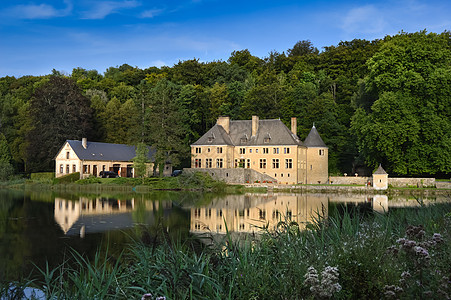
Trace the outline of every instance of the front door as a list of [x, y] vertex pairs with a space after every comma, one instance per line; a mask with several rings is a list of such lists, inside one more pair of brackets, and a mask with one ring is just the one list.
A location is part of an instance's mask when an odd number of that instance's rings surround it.
[[97, 165], [93, 165], [93, 176], [97, 177]]

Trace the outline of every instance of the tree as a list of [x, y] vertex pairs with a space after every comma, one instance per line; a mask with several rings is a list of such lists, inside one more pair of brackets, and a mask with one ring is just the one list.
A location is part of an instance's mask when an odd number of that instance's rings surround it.
[[314, 47], [310, 40], [301, 40], [296, 43], [293, 47], [287, 51], [289, 57], [303, 56], [310, 55], [318, 55], [319, 53], [318, 48]]
[[179, 164], [181, 159], [187, 155], [189, 147], [183, 143], [184, 135], [182, 122], [183, 118], [177, 98], [178, 98], [179, 87], [165, 78], [161, 78], [155, 85], [148, 83], [145, 87], [144, 95], [145, 99], [145, 120], [144, 122], [146, 130], [145, 143], [149, 144], [156, 150], [155, 159], [155, 167], [159, 166], [160, 175], [162, 175], [163, 168], [165, 163], [169, 163], [173, 165]]
[[148, 146], [143, 143], [138, 143], [136, 151], [136, 156], [133, 160], [133, 165], [135, 172], [135, 176], [141, 178], [145, 177], [148, 174], [146, 174], [148, 159], [148, 154], [149, 150]]
[[0, 134], [0, 181], [6, 180], [14, 173], [14, 169], [12, 165], [11, 164], [12, 157], [10, 151], [7, 141], [5, 137], [1, 132]]
[[440, 34], [428, 34], [424, 31], [411, 34], [401, 33], [392, 37], [387, 37], [379, 52], [372, 57], [368, 63], [370, 72], [365, 81], [365, 88], [377, 97], [368, 113], [362, 109], [358, 109], [352, 119], [352, 129], [357, 138], [358, 145], [369, 165], [373, 167], [379, 162], [384, 163], [387, 171], [399, 175], [449, 174], [451, 170], [451, 47], [449, 43], [450, 35], [447, 31]]
[[26, 137], [27, 144], [26, 155], [26, 169], [29, 172], [46, 171], [54, 170], [52, 160], [65, 140], [70, 139], [80, 139], [83, 137], [90, 137], [92, 126], [92, 112], [89, 99], [83, 96], [78, 86], [70, 79], [61, 76], [51, 76], [48, 82], [43, 85], [36, 90], [30, 102], [29, 114], [29, 118], [32, 122], [32, 128], [28, 133]]

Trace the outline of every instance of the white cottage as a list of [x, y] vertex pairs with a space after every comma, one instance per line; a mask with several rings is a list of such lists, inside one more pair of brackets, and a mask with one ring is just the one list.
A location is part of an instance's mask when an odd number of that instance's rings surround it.
[[[91, 176], [99, 176], [101, 171], [112, 171], [122, 177], [135, 177], [132, 159], [136, 157], [136, 147], [128, 145], [93, 142], [88, 142], [86, 138], [83, 138], [82, 141], [74, 140], [67, 140], [61, 148], [55, 158], [56, 163], [55, 176], [58, 177], [72, 173], [80, 172], [80, 178], [85, 178]], [[149, 147], [148, 160], [152, 162], [154, 157], [155, 151]], [[166, 165], [163, 174], [170, 175], [172, 171], [171, 165]], [[153, 163], [148, 164], [148, 173], [153, 170]]]

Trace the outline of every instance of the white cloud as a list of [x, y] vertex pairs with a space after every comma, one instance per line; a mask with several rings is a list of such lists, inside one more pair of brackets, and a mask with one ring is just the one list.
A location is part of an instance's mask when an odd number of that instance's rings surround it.
[[164, 62], [165, 61], [159, 60], [155, 60], [157, 61], [153, 61], [149, 64], [152, 66], [156, 66], [154, 67], [161, 68], [163, 66], [167, 66], [169, 65]]
[[41, 4], [37, 5], [33, 4], [25, 5], [20, 5], [14, 6], [4, 10], [2, 14], [11, 17], [22, 19], [47, 19], [55, 17], [62, 17], [67, 15], [71, 13], [73, 7], [71, 1], [65, 0], [66, 8], [62, 9], [57, 9], [50, 5], [46, 4]]
[[383, 32], [386, 25], [386, 22], [384, 18], [384, 13], [372, 5], [367, 5], [361, 7], [353, 8], [346, 14], [340, 27], [347, 33], [350, 34], [363, 33], [370, 34], [379, 33]]
[[134, 0], [128, 0], [124, 1], [96, 1], [92, 9], [83, 13], [83, 19], [102, 19], [111, 14], [116, 13], [121, 9], [136, 8], [141, 4]]
[[147, 10], [141, 13], [141, 17], [144, 18], [152, 18], [156, 16], [161, 14], [164, 10], [162, 9], [154, 9], [150, 10]]

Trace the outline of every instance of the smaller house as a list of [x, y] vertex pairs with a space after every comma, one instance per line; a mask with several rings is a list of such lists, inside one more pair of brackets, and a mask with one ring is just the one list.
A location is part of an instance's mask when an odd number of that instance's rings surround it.
[[378, 168], [373, 174], [373, 188], [376, 190], [386, 190], [388, 187], [388, 173], [382, 168], [381, 163]]
[[[76, 172], [80, 172], [80, 178], [86, 178], [90, 176], [100, 176], [100, 171], [111, 171], [122, 177], [135, 177], [133, 165], [133, 160], [136, 156], [136, 146], [95, 142], [90, 142], [84, 137], [82, 141], [74, 140], [67, 140], [61, 148], [55, 158], [56, 163], [55, 170], [55, 177], [59, 177]], [[155, 154], [155, 150], [149, 147], [148, 158], [150, 162], [147, 167], [147, 175], [153, 171], [153, 160]], [[168, 163], [164, 168], [163, 175], [168, 176], [172, 173], [172, 168]]]

